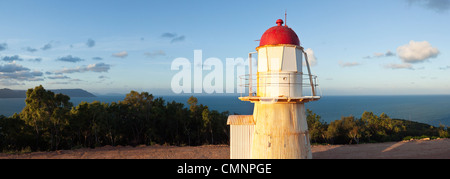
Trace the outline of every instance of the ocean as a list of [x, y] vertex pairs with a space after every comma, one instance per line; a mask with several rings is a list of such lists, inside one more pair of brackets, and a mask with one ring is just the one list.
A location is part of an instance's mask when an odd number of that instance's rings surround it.
[[[440, 124], [450, 126], [450, 95], [406, 95], [404, 96], [324, 96], [318, 101], [310, 102], [306, 104], [306, 108], [321, 116], [322, 120], [328, 123], [339, 119], [343, 116], [348, 116], [353, 115], [359, 119], [364, 111], [370, 111], [377, 115], [385, 113], [392, 118], [405, 119], [424, 123], [436, 126]], [[197, 96], [198, 104], [208, 105], [210, 110], [216, 110], [220, 112], [228, 111], [232, 114], [236, 113], [244, 115], [251, 115], [253, 112], [253, 104], [249, 102], [243, 102], [238, 99], [238, 96], [205, 96], [201, 95]], [[0, 115], [10, 116], [21, 111], [25, 105], [24, 98], [12, 98], [10, 99], [0, 99]], [[108, 103], [123, 100], [125, 96], [99, 96], [90, 98], [80, 97], [75, 97], [70, 100], [75, 106], [84, 101], [88, 102], [99, 101]], [[188, 106], [187, 101], [190, 96], [164, 96], [163, 99], [167, 102], [174, 101], [182, 103]]]

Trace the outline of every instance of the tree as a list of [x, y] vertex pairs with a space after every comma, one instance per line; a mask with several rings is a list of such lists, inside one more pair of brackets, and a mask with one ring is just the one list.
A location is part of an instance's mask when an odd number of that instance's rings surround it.
[[321, 116], [317, 115], [317, 114], [312, 112], [311, 110], [307, 109], [307, 121], [309, 133], [311, 140], [315, 142], [316, 143], [321, 142], [325, 142], [326, 138], [326, 131], [328, 126], [325, 122], [321, 121]]
[[54, 98], [55, 107], [52, 114], [50, 118], [50, 122], [52, 123], [51, 130], [51, 149], [53, 150], [57, 150], [63, 137], [62, 135], [62, 131], [68, 124], [69, 120], [68, 120], [70, 113], [70, 109], [71, 109], [73, 105], [70, 101], [70, 97], [66, 95], [60, 94], [56, 94], [55, 93]]
[[230, 129], [226, 124], [229, 114], [229, 112], [227, 111], [219, 113], [217, 110], [212, 110], [209, 115], [209, 116], [211, 120], [212, 135], [214, 136], [214, 140], [213, 144], [228, 144], [229, 142], [229, 131]]
[[344, 119], [345, 121], [344, 127], [347, 132], [347, 137], [350, 138], [349, 144], [351, 144], [354, 142], [356, 142], [356, 144], [359, 144], [360, 139], [362, 135], [361, 136], [360, 128], [356, 121], [355, 121], [354, 117], [351, 117]]
[[33, 143], [33, 130], [30, 126], [26, 125], [24, 121], [20, 119], [20, 116], [16, 113], [10, 117], [6, 117], [0, 114], [0, 151], [17, 151], [22, 150], [29, 147], [29, 143]]
[[109, 121], [108, 113], [107, 108], [107, 104], [106, 106], [102, 103], [98, 101], [94, 101], [88, 105], [89, 114], [90, 130], [94, 140], [93, 143], [94, 146], [101, 146], [103, 137], [106, 132], [104, 131], [108, 126], [107, 125]]
[[446, 131], [445, 127], [446, 128], [443, 124], [439, 124], [438, 131], [439, 137], [444, 138], [448, 138], [450, 137], [449, 133], [449, 129], [448, 126]]
[[110, 145], [115, 146], [117, 145], [122, 136], [120, 132], [120, 129], [122, 125], [121, 121], [120, 106], [118, 103], [114, 102], [110, 103], [112, 104], [103, 104], [107, 110], [108, 118], [102, 122], [102, 130], [104, 134], [105, 140], [108, 140]]
[[[147, 138], [149, 133], [148, 129], [150, 129], [150, 125], [154, 124], [155, 121], [151, 118], [152, 113], [153, 97], [154, 96], [146, 92], [139, 93], [135, 91], [131, 91], [131, 92], [127, 94], [124, 100], [120, 102], [126, 110], [126, 112], [123, 116], [125, 122], [131, 131], [132, 133], [132, 140], [129, 142], [133, 145], [141, 144], [148, 140], [152, 139]], [[155, 127], [151, 129], [156, 129]]]
[[150, 145], [153, 143], [165, 143], [166, 141], [167, 136], [171, 136], [170, 135], [168, 130], [172, 130], [170, 123], [167, 118], [167, 108], [165, 104], [166, 103], [164, 99], [162, 98], [157, 98], [153, 100], [151, 108], [151, 114], [150, 118], [147, 122], [148, 124], [148, 128], [145, 133], [146, 142]]
[[91, 115], [89, 109], [89, 103], [85, 102], [81, 102], [80, 104], [71, 110], [70, 126], [69, 127], [72, 132], [72, 140], [73, 144], [72, 145], [78, 146], [89, 147], [91, 143], [90, 140], [91, 132], [90, 128], [91, 122], [90, 123]]
[[214, 143], [213, 137], [213, 133], [211, 123], [210, 113], [208, 108], [207, 106], [203, 109], [202, 114], [203, 124], [203, 128], [205, 133], [209, 132], [210, 136], [211, 136], [211, 140], [210, 142], [211, 144]]
[[348, 116], [350, 117], [341, 117], [341, 120], [337, 120], [330, 123], [327, 130], [327, 138], [328, 138], [333, 142], [341, 144], [349, 143], [350, 144], [354, 142], [359, 143], [359, 139], [361, 136], [358, 125], [357, 124], [354, 117], [352, 116]]
[[167, 142], [174, 145], [180, 145], [185, 144], [185, 141], [187, 141], [186, 135], [183, 135], [183, 132], [186, 126], [187, 126], [186, 123], [188, 120], [190, 112], [187, 108], [184, 107], [184, 104], [175, 102], [176, 101], [171, 101], [173, 102], [167, 103], [166, 112], [167, 113], [166, 117], [166, 124], [170, 130], [165, 130], [167, 136], [165, 140]]
[[196, 98], [193, 96], [192, 96], [188, 99], [187, 103], [191, 106], [189, 107], [191, 112], [195, 112], [197, 108], [197, 104], [198, 102], [197, 98]]
[[371, 112], [364, 111], [364, 112], [361, 117], [362, 125], [364, 126], [362, 130], [364, 131], [364, 136], [367, 137], [368, 141], [371, 141], [371, 137], [372, 137], [377, 134], [379, 125], [378, 122], [378, 117]]
[[[23, 119], [26, 123], [34, 128], [35, 132], [36, 144], [35, 148], [47, 148], [50, 143], [50, 149], [56, 150], [58, 148], [60, 139], [61, 138], [60, 133], [61, 129], [67, 124], [67, 116], [69, 111], [73, 104], [69, 102], [70, 98], [68, 96], [61, 94], [56, 94], [56, 96], [53, 92], [45, 90], [41, 85], [32, 89], [28, 89], [26, 93], [26, 99], [25, 101], [26, 105], [20, 114], [21, 119]], [[45, 143], [38, 143], [41, 139], [45, 141]]]

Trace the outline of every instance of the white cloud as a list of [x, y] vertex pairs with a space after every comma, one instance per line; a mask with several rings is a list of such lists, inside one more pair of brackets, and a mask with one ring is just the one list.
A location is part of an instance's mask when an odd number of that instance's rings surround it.
[[46, 78], [53, 79], [69, 79], [71, 78], [66, 76], [60, 75], [56, 75], [54, 76], [50, 76]]
[[47, 82], [47, 84], [52, 85], [63, 85], [70, 84], [70, 82]]
[[342, 67], [352, 67], [362, 65], [360, 63], [356, 62], [343, 62], [339, 61], [339, 65]]
[[177, 34], [175, 33], [170, 33], [166, 32], [168, 33], [164, 33], [160, 36], [162, 37], [167, 38], [173, 38], [177, 36]]
[[25, 83], [19, 83], [16, 81], [4, 80], [0, 80], [0, 85], [4, 86], [8, 86], [21, 85], [25, 85]]
[[74, 63], [79, 62], [85, 60], [78, 57], [73, 57], [70, 55], [67, 56], [56, 59], [58, 61], [70, 62]]
[[128, 53], [125, 51], [121, 51], [123, 52], [120, 52], [112, 54], [112, 56], [122, 58], [124, 58], [128, 56]]
[[92, 39], [88, 39], [88, 42], [87, 40], [86, 45], [90, 48], [95, 46], [95, 41]]
[[384, 56], [384, 53], [374, 53], [375, 58], [376, 57], [380, 57]]
[[75, 68], [64, 68], [63, 70], [55, 71], [55, 74], [71, 73], [75, 73], [92, 72], [108, 72], [110, 68], [111, 65], [103, 63], [98, 63], [94, 64], [91, 64], [87, 66], [83, 66]]
[[0, 51], [5, 50], [6, 50], [8, 45], [5, 43], [0, 43]]
[[412, 65], [408, 63], [403, 63], [401, 64], [388, 64], [384, 65], [385, 68], [394, 69], [409, 69], [413, 70]]
[[[310, 48], [306, 49], [305, 51], [308, 56], [308, 58], [310, 66], [314, 66], [317, 65], [317, 59], [315, 55], [314, 56], [314, 51]], [[304, 60], [303, 65], [306, 66], [306, 62]]]
[[35, 48], [29, 47], [28, 46], [25, 50], [32, 53], [37, 51], [37, 49]]
[[41, 50], [45, 50], [43, 51], [48, 50], [52, 48], [51, 42], [50, 42], [46, 44], [42, 47], [41, 46]]
[[407, 3], [408, 1], [410, 5], [414, 4], [418, 4], [418, 5], [437, 12], [442, 13], [448, 11], [450, 8], [450, 0], [408, 0]]
[[86, 71], [99, 72], [106, 72], [110, 69], [110, 65], [109, 64], [101, 63], [97, 63], [95, 64], [91, 64], [87, 66]]
[[30, 71], [30, 69], [22, 66], [23, 65], [16, 64], [16, 62], [14, 61], [12, 62], [4, 65], [0, 65], [0, 73], [12, 73], [22, 71]]
[[0, 65], [0, 80], [4, 79], [8, 79], [22, 81], [42, 81], [43, 79], [38, 77], [43, 76], [43, 72], [37, 71], [32, 71], [28, 68], [22, 66], [13, 61], [14, 62], [3, 65]]
[[184, 35], [182, 36], [176, 37], [171, 40], [171, 43], [180, 42], [185, 40], [185, 36]]
[[385, 53], [375, 52], [373, 56], [366, 56], [362, 58], [366, 59], [379, 58], [385, 57], [389, 57], [397, 55], [389, 50]]
[[441, 67], [438, 69], [442, 70], [446, 70], [450, 69], [450, 66], [448, 65], [444, 67]]
[[384, 57], [385, 55], [387, 57], [391, 56], [395, 56], [397, 54], [395, 54], [389, 50], [385, 53]]
[[22, 61], [24, 60], [17, 55], [13, 55], [15, 56], [5, 56], [2, 58], [0, 60], [8, 62], [18, 61]]
[[153, 57], [151, 58], [159, 56], [164, 56], [167, 54], [162, 50], [158, 50], [153, 52], [147, 52], [143, 54], [148, 57]]
[[178, 37], [176, 33], [165, 33], [161, 35], [161, 37], [166, 38], [167, 38], [171, 39], [171, 43], [179, 42], [184, 41], [186, 37], [183, 35], [179, 36]]
[[408, 44], [401, 46], [397, 48], [397, 53], [400, 58], [406, 63], [417, 63], [422, 62], [430, 58], [436, 58], [440, 52], [437, 48], [433, 47], [432, 47], [430, 43], [426, 41], [420, 42], [416, 42], [411, 40]]

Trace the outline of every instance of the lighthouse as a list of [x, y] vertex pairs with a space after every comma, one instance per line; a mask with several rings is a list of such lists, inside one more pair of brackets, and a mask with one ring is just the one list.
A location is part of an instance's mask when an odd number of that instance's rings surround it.
[[[304, 50], [296, 33], [286, 25], [283, 25], [283, 20], [278, 19], [275, 26], [268, 29], [261, 37], [259, 46], [256, 49], [257, 52], [249, 53], [250, 61], [252, 54], [257, 53], [257, 62], [256, 77], [252, 72], [252, 64], [249, 65], [250, 74], [245, 76], [245, 86], [249, 88], [248, 96], [242, 96], [238, 98], [242, 101], [246, 101], [254, 103], [254, 108], [253, 115], [241, 116], [230, 116], [227, 123], [231, 126], [230, 144], [231, 158], [274, 159], [311, 159], [312, 157], [308, 128], [305, 110], [305, 103], [321, 99], [316, 92], [317, 91], [316, 76], [312, 75], [309, 64], [308, 57]], [[303, 72], [304, 64], [307, 70], [307, 74]]]

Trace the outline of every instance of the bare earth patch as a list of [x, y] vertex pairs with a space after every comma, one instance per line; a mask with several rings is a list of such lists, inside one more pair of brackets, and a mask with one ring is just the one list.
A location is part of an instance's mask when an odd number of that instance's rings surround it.
[[[24, 154], [8, 154], [0, 153], [0, 159], [229, 159], [230, 152], [228, 145], [212, 145], [192, 147], [162, 146], [143, 146], [131, 147], [115, 146], [117, 147], [108, 146], [92, 149], [63, 150], [50, 152], [36, 152]], [[313, 158], [316, 159], [423, 159], [450, 159], [450, 139], [438, 139], [429, 141], [425, 140], [420, 140], [393, 142], [370, 144], [348, 145], [312, 145]]]

